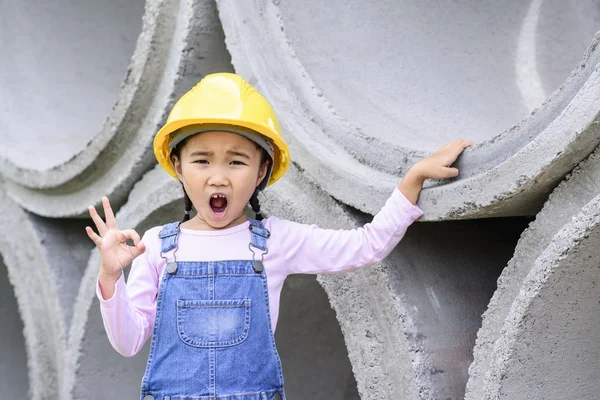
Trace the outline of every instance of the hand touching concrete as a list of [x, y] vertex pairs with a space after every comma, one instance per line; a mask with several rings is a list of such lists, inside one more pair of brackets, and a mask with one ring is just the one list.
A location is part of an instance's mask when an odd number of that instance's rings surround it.
[[[96, 244], [100, 251], [101, 261], [99, 276], [101, 288], [104, 299], [111, 298], [114, 293], [114, 284], [120, 277], [124, 268], [145, 251], [145, 247], [138, 234], [134, 229], [123, 230], [119, 230], [111, 207], [108, 198], [102, 197], [102, 203], [106, 220], [106, 224], [99, 215], [94, 206], [88, 206], [89, 213], [95, 224], [99, 234], [96, 234], [91, 227], [87, 226], [86, 231], [91, 240]], [[127, 239], [133, 239], [134, 246], [129, 246], [126, 242]]]
[[440, 179], [456, 177], [459, 173], [458, 168], [449, 167], [466, 148], [475, 145], [475, 143], [458, 139], [451, 142], [443, 146], [430, 156], [414, 164], [406, 174], [398, 188], [413, 204], [416, 204], [420, 192], [425, 179]]

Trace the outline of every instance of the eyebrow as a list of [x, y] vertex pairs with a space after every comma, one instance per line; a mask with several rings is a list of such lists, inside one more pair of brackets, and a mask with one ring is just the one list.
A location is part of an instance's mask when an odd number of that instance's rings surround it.
[[214, 154], [212, 151], [195, 151], [190, 154], [190, 158], [192, 156], [210, 156]]
[[[190, 157], [195, 156], [210, 156], [214, 155], [214, 152], [210, 151], [203, 151], [197, 150], [199, 151], [195, 151], [190, 154]], [[227, 153], [228, 154], [239, 156], [247, 159], [250, 160], [251, 158], [248, 154], [240, 151], [232, 150], [228, 150]]]
[[242, 157], [247, 159], [250, 160], [251, 158], [248, 154], [240, 151], [232, 150], [228, 150], [227, 153], [230, 154]]

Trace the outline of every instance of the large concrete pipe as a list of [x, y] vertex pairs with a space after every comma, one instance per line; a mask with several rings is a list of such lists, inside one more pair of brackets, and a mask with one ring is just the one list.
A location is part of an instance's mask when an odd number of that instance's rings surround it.
[[17, 399], [24, 399], [28, 398], [29, 386], [26, 347], [23, 332], [24, 330], [13, 288], [8, 278], [7, 270], [0, 256], [0, 322], [0, 354], [2, 354], [2, 361], [0, 364], [0, 385], [4, 397]]
[[279, 217], [335, 229], [351, 229], [363, 225], [378, 211], [411, 165], [455, 137], [478, 142], [458, 159], [459, 178], [443, 181], [427, 181], [418, 201], [425, 213], [383, 263], [342, 274], [289, 277], [283, 289], [277, 337], [290, 400], [307, 398], [350, 399], [533, 399], [593, 398], [598, 391], [598, 296], [600, 180], [600, 48], [600, 6], [596, 1], [464, 2], [353, 1], [227, 0], [138, 0], [117, 6], [111, 2], [54, 0], [41, 4], [30, 0], [0, 4], [0, 52], [11, 56], [0, 71], [0, 196], [0, 311], [12, 323], [0, 329], [0, 337], [16, 345], [1, 350], [13, 367], [0, 383], [13, 397], [38, 399], [137, 398], [150, 343], [136, 357], [124, 358], [110, 347], [94, 293], [100, 257], [83, 231], [88, 206], [108, 195], [122, 227], [143, 231], [183, 216], [180, 185], [154, 165], [151, 142], [175, 100], [208, 72], [237, 70], [272, 102], [291, 148], [293, 164], [286, 176], [260, 196], [264, 211]]
[[165, 119], [174, 101], [201, 79], [206, 73], [231, 70], [229, 55], [224, 47], [222, 31], [213, 1], [171, 0], [149, 0], [145, 3], [141, 0], [117, 4], [113, 2], [54, 0], [42, 3], [29, 1], [3, 2], [0, 9], [0, 51], [12, 60], [0, 72], [0, 118], [4, 123], [0, 138], [0, 169], [7, 180], [6, 185], [9, 195], [27, 209], [43, 216], [57, 217], [86, 215], [88, 204], [97, 204], [103, 195], [109, 195], [117, 207], [123, 204], [132, 186], [155, 162], [151, 148], [152, 137]]
[[600, 107], [600, 83], [598, 39], [589, 44], [600, 23], [600, 9], [595, 1], [576, 2], [542, 1], [500, 3], [492, 1], [444, 2], [383, 1], [367, 3], [356, 1], [329, 1], [325, 7], [320, 1], [257, 0], [247, 1], [217, 0], [227, 45], [235, 70], [257, 85], [275, 105], [282, 120], [286, 139], [291, 142], [292, 158], [326, 191], [344, 203], [374, 215], [408, 167], [444, 143], [457, 138], [479, 142], [456, 163], [462, 174], [449, 182], [427, 182], [420, 200], [425, 213], [423, 220], [460, 219], [480, 217], [534, 215], [560, 179], [600, 143], [600, 135], [595, 123]]
[[467, 390], [467, 399], [534, 399], [595, 398], [600, 389], [600, 382], [597, 378], [600, 351], [596, 340], [600, 325], [598, 310], [598, 272], [600, 267], [598, 229], [600, 210], [600, 147], [585, 160], [557, 187], [534, 221], [523, 234], [510, 261], [499, 279], [498, 287], [484, 315], [482, 327], [478, 334]]
[[[11, 368], [10, 374], [2, 376], [10, 379], [10, 384], [1, 388], [7, 387], [12, 391], [22, 392], [21, 384], [28, 380], [29, 387], [27, 392], [30, 399], [57, 398], [61, 383], [60, 375], [64, 364], [62, 355], [66, 354], [65, 340], [66, 338], [59, 295], [56, 289], [53, 273], [47, 258], [42, 240], [38, 235], [38, 226], [33, 224], [28, 215], [8, 197], [0, 184], [0, 252], [3, 265], [6, 267], [8, 282], [3, 274], [3, 282], [12, 284], [17, 309], [13, 298], [8, 297], [13, 290], [8, 290], [5, 283], [2, 290], [3, 299], [0, 306], [7, 319], [7, 324], [3, 324], [1, 341], [11, 345], [2, 351], [2, 368]], [[6, 361], [19, 355], [23, 335], [25, 340], [26, 362], [15, 359], [15, 365]], [[18, 311], [22, 323], [21, 338], [15, 335], [16, 324], [14, 314]], [[16, 395], [12, 398], [26, 398]], [[18, 371], [22, 376], [13, 375]], [[24, 371], [23, 365], [29, 367]]]

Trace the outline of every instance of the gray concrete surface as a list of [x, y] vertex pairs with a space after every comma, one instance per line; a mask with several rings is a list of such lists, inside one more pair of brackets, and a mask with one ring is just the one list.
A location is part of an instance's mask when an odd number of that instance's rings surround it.
[[[23, 360], [14, 359], [16, 371], [24, 365], [28, 366], [29, 399], [57, 398], [61, 385], [60, 372], [64, 368], [62, 355], [67, 353], [64, 340], [65, 334], [59, 299], [48, 262], [45, 257], [42, 243], [37, 234], [37, 229], [23, 210], [6, 195], [4, 188], [0, 185], [0, 228], [0, 252], [12, 290], [2, 290], [4, 300], [0, 308], [9, 316], [17, 310], [7, 310], [16, 303], [23, 327], [22, 331], [27, 359]], [[1, 340], [10, 342], [15, 348], [13, 354], [3, 349], [1, 359], [4, 368], [14, 365], [4, 363], [5, 357], [17, 357], [23, 342], [17, 336], [12, 343], [15, 333], [14, 328], [5, 330]], [[10, 381], [17, 386], [12, 386], [10, 390], [21, 390], [18, 385], [22, 384], [25, 377], [21, 376]], [[10, 292], [14, 293], [14, 299], [10, 299]]]
[[3, 339], [0, 342], [0, 353], [2, 356], [0, 364], [0, 386], [2, 389], [2, 395], [8, 398], [21, 399], [27, 398], [30, 385], [28, 378], [27, 357], [25, 347], [25, 339], [23, 335], [23, 326], [13, 288], [9, 281], [7, 270], [0, 257], [0, 322], [0, 337]]
[[0, 41], [0, 52], [6, 56], [10, 54], [11, 62], [4, 65], [0, 73], [0, 96], [3, 100], [2, 114], [3, 128], [0, 139], [4, 144], [0, 150], [2, 156], [17, 167], [37, 171], [48, 170], [67, 162], [87, 147], [90, 141], [103, 130], [103, 126], [117, 96], [141, 30], [144, 0], [121, 3], [113, 0], [101, 2], [93, 1], [51, 0], [42, 3], [35, 1], [4, 1], [0, 7], [0, 37], [11, 39]]
[[494, 218], [496, 219], [426, 223], [419, 223], [412, 227], [393, 253], [383, 262], [388, 271], [390, 290], [396, 299], [405, 325], [404, 330], [408, 340], [415, 374], [422, 398], [433, 399], [463, 399], [477, 331], [481, 325], [481, 316], [496, 288], [495, 282], [509, 259], [520, 234], [528, 221], [522, 218]]
[[[536, 398], [593, 398], [592, 392], [598, 389], [596, 380], [586, 379], [586, 367], [593, 374], [598, 365], [592, 366], [589, 359], [583, 355], [582, 351], [591, 356], [598, 352], [598, 346], [588, 341], [594, 336], [589, 329], [598, 323], [598, 302], [587, 297], [594, 295], [595, 285], [599, 264], [596, 251], [586, 250], [582, 259], [574, 253], [581, 252], [596, 228], [593, 222], [600, 210], [595, 202], [600, 190], [600, 147], [572, 171], [568, 178], [557, 187], [531, 225], [525, 230], [516, 247], [514, 254], [498, 280], [498, 287], [483, 317], [483, 322], [474, 351], [474, 361], [470, 369], [471, 378], [467, 387], [467, 399], [497, 398], [519, 398], [514, 392], [507, 397], [489, 388], [492, 383], [498, 388], [505, 384], [514, 388], [512, 382], [504, 383], [509, 377], [490, 376], [497, 363], [508, 362], [506, 352], [514, 353], [516, 344], [506, 342], [508, 333], [519, 336], [511, 340], [521, 346], [524, 339], [520, 336], [532, 334], [527, 325], [536, 325], [539, 339], [556, 336], [556, 341], [542, 340], [545, 349], [536, 346], [529, 351], [539, 351], [539, 356], [534, 358], [537, 367], [545, 376], [535, 376], [539, 388], [528, 388], [521, 383], [522, 397], [535, 393]], [[531, 298], [535, 295], [544, 302], [549, 311], [539, 310], [539, 314], [530, 308], [540, 300]], [[519, 347], [521, 353], [515, 359], [532, 361], [530, 353]], [[549, 371], [569, 371], [564, 378], [559, 379]], [[580, 364], [566, 357], [566, 351], [577, 357], [583, 357]], [[521, 371], [523, 377], [534, 378], [527, 372], [532, 368], [528, 366]], [[559, 247], [561, 252], [554, 260], [547, 254], [555, 254]], [[564, 325], [560, 328], [553, 325], [558, 318]], [[563, 343], [565, 334], [569, 335], [570, 343]], [[546, 352], [558, 353], [562, 359], [550, 355]], [[562, 305], [555, 304], [556, 299], [561, 299]], [[563, 282], [555, 282], [557, 275]], [[585, 346], [584, 352], [579, 345]], [[563, 388], [557, 387], [558, 382]]]
[[38, 216], [28, 213], [27, 215], [36, 230], [36, 236], [42, 246], [43, 255], [48, 267], [58, 298], [63, 326], [68, 327], [71, 322], [73, 311], [73, 305], [76, 298], [83, 273], [84, 267], [88, 260], [90, 251], [94, 246], [85, 232], [85, 226], [92, 224], [91, 220], [65, 219], [58, 220]]
[[277, 341], [284, 363], [290, 399], [593, 399], [600, 390], [597, 332], [600, 328], [598, 297], [600, 181], [600, 71], [600, 5], [597, 1], [461, 2], [393, 2], [254, 0], [138, 0], [128, 3], [55, 0], [43, 3], [29, 1], [0, 3], [0, 51], [7, 56], [0, 75], [0, 191], [0, 311], [3, 323], [0, 329], [0, 386], [14, 398], [49, 399], [137, 398], [148, 346], [131, 359], [118, 355], [108, 344], [94, 292], [99, 260], [83, 230], [88, 207], [108, 195], [122, 226], [144, 230], [182, 216], [179, 184], [155, 166], [150, 142], [176, 99], [209, 72], [235, 70], [257, 87], [274, 105], [294, 162], [286, 176], [260, 196], [266, 213], [334, 229], [353, 229], [370, 220], [412, 164], [456, 137], [478, 142], [454, 163], [461, 171], [458, 179], [427, 181], [418, 201], [425, 213], [385, 262], [346, 274], [292, 277], [285, 283]]
[[[19, 48], [24, 58], [41, 57], [22, 69], [23, 59], [17, 57], [18, 66], [4, 71], [2, 81], [13, 80], [0, 91], [0, 117], [12, 129], [2, 134], [5, 138], [0, 155], [0, 169], [5, 177], [8, 194], [25, 208], [37, 214], [50, 217], [68, 217], [85, 215], [88, 204], [97, 204], [102, 195], [110, 195], [116, 207], [122, 205], [133, 185], [156, 162], [151, 151], [152, 140], [175, 100], [188, 90], [207, 73], [231, 69], [229, 55], [224, 46], [222, 32], [213, 1], [147, 0], [141, 25], [139, 2], [128, 3], [125, 9], [120, 5], [101, 6], [102, 2], [86, 2], [75, 7], [66, 0], [56, 1], [45, 5], [40, 16], [29, 11], [33, 8], [29, 2], [3, 3], [0, 23], [6, 31], [7, 39], [18, 35], [17, 45], [31, 36], [19, 34], [18, 28], [36, 24], [39, 18], [51, 20], [42, 32], [53, 40], [54, 46], [45, 51], [64, 51], [65, 59], [50, 63], [48, 73], [39, 65], [45, 53], [36, 53], [38, 42]], [[32, 123], [24, 126], [22, 115], [35, 107], [35, 102], [30, 107], [14, 104], [13, 91], [22, 95], [37, 88], [34, 82], [51, 80], [33, 99], [52, 103], [56, 108], [47, 108], [53, 119], [65, 120], [66, 129], [38, 115], [32, 115], [26, 120]], [[112, 57], [104, 57], [103, 62], [112, 66], [103, 78], [113, 83], [103, 86], [102, 80], [89, 83], [93, 76], [104, 74], [104, 70], [77, 49], [90, 41], [103, 48], [103, 44], [94, 39], [98, 35], [112, 45], [95, 55], [100, 58], [106, 51]], [[72, 84], [78, 95], [56, 90], [67, 71], [60, 67], [64, 64], [78, 70], [76, 83], [86, 82], [85, 86]], [[112, 46], [113, 42], [128, 41], [142, 27], [133, 53], [124, 54], [127, 46]], [[38, 162], [24, 164], [19, 154], [24, 149], [32, 150], [26, 154], [29, 160], [43, 159]], [[96, 110], [87, 98], [97, 99], [109, 111]], [[61, 38], [68, 33], [57, 29], [64, 25], [71, 35], [82, 38], [71, 41]], [[120, 19], [111, 18], [112, 13], [131, 21], [131, 26], [121, 27]], [[29, 72], [27, 80], [20, 81], [12, 71]], [[81, 8], [82, 20], [73, 22], [71, 13]], [[1, 40], [9, 55], [13, 40]], [[83, 121], [86, 131], [72, 140]], [[74, 107], [84, 107], [87, 111], [79, 118]], [[29, 140], [14, 140], [15, 137], [32, 138], [36, 145]], [[113, 21], [113, 25], [104, 26], [107, 19]], [[49, 99], [42, 96], [45, 92], [51, 92]], [[102, 13], [96, 13], [94, 8], [103, 8]], [[12, 112], [15, 107], [20, 107], [20, 113]], [[51, 100], [58, 97], [63, 100], [57, 103]], [[40, 168], [27, 167], [34, 163]], [[24, 127], [15, 133], [15, 127]], [[118, 79], [123, 80], [119, 89]], [[33, 37], [41, 33], [29, 33]], [[72, 123], [75, 117], [79, 125]]]
[[[600, 143], [596, 123], [599, 96], [597, 39], [591, 40], [598, 26], [598, 6], [586, 1], [564, 13], [567, 2], [545, 2], [530, 11], [522, 2], [502, 3], [473, 1], [456, 3], [375, 1], [366, 6], [357, 1], [328, 3], [328, 7], [317, 7], [317, 3], [257, 0], [243, 2], [218, 0], [218, 7], [235, 70], [257, 85], [275, 105], [295, 159], [315, 181], [337, 200], [371, 214], [376, 213], [400, 178], [412, 164], [452, 138], [474, 139], [479, 144], [466, 152], [455, 165], [461, 170], [461, 177], [444, 182], [428, 182], [420, 200], [427, 221], [536, 214], [554, 185]], [[553, 68], [537, 68], [551, 56]], [[534, 91], [534, 101], [527, 98]]]
[[484, 399], [592, 399], [598, 397], [598, 362], [600, 354], [597, 338], [600, 327], [598, 315], [598, 302], [600, 291], [597, 280], [600, 269], [600, 196], [598, 196], [576, 215], [570, 223], [556, 235], [552, 243], [538, 258], [533, 269], [523, 283], [522, 293], [512, 305], [494, 352], [494, 359], [484, 386]]

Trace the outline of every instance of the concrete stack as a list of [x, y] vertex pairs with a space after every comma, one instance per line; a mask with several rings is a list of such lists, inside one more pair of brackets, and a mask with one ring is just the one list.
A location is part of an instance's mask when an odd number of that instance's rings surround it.
[[260, 195], [266, 213], [327, 228], [350, 229], [366, 224], [381, 207], [411, 165], [455, 138], [476, 141], [455, 163], [461, 174], [453, 179], [426, 182], [418, 203], [425, 213], [382, 263], [341, 275], [290, 276], [284, 286], [277, 334], [289, 399], [593, 399], [598, 391], [600, 311], [600, 129], [600, 49], [600, 8], [591, 0], [575, 2], [544, 1], [501, 3], [488, 0], [460, 2], [359, 1], [221, 0], [139, 0], [120, 5], [105, 1], [76, 4], [63, 0], [40, 3], [27, 0], [0, 5], [0, 53], [9, 55], [0, 75], [0, 208], [0, 320], [5, 321], [0, 328], [0, 386], [10, 398], [52, 399], [137, 398], [148, 352], [148, 344], [135, 357], [123, 357], [110, 348], [94, 290], [100, 256], [85, 233], [88, 206], [110, 197], [120, 227], [143, 231], [183, 217], [182, 187], [155, 165], [151, 141], [176, 100], [209, 72], [236, 71], [259, 89], [274, 106], [294, 162], [286, 177]]

